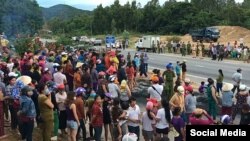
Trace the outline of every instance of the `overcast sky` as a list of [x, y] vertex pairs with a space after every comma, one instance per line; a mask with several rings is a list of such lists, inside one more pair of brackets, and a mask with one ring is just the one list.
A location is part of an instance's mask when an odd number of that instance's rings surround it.
[[[77, 7], [78, 8], [84, 9], [87, 10], [93, 10], [97, 5], [102, 4], [103, 6], [107, 6], [112, 4], [113, 2], [114, 4], [114, 0], [37, 0], [38, 4], [43, 7], [50, 7], [59, 4], [65, 4]], [[139, 2], [144, 6], [149, 0], [137, 0], [135, 1]], [[119, 0], [122, 5], [126, 3], [128, 1], [134, 1], [132, 0]], [[160, 4], [162, 4], [167, 0], [159, 0]], [[234, 0], [237, 2], [243, 2], [243, 0]], [[183, 0], [176, 0], [179, 1], [185, 1]]]

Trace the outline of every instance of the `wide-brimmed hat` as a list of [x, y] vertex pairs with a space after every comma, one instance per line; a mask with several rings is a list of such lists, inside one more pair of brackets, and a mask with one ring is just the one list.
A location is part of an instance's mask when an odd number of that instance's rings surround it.
[[19, 79], [18, 77], [16, 81], [22, 81], [24, 85], [27, 85], [31, 83], [32, 79], [30, 76], [22, 75], [24, 76], [20, 76]]
[[76, 67], [77, 68], [83, 67], [81, 66], [85, 63], [77, 62]]
[[224, 85], [223, 83], [222, 91], [226, 91], [224, 92], [228, 91], [231, 91], [233, 89], [233, 85], [229, 83], [225, 83]]
[[241, 84], [239, 87], [240, 90], [242, 91], [246, 90], [247, 87], [245, 86], [247, 85]]

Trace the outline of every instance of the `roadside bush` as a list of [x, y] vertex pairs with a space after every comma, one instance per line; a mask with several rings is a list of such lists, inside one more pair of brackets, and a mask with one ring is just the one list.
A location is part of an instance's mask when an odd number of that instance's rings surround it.
[[167, 38], [168, 43], [169, 42], [173, 41], [174, 42], [180, 42], [181, 40], [181, 38], [177, 36], [174, 36]]

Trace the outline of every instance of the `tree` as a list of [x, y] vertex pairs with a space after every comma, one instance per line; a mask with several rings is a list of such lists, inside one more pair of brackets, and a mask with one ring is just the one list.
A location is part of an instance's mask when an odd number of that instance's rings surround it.
[[111, 24], [112, 31], [112, 34], [116, 34], [117, 32], [116, 26], [116, 22], [113, 18]]

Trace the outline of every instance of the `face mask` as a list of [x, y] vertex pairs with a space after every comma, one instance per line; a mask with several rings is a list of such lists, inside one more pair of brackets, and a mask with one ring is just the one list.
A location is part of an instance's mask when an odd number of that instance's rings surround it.
[[50, 92], [48, 88], [45, 90], [45, 94], [48, 95], [50, 94]]
[[27, 94], [28, 96], [32, 96], [33, 95], [33, 91], [28, 91]]

